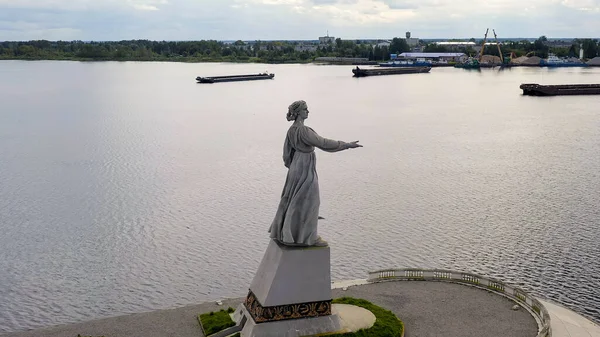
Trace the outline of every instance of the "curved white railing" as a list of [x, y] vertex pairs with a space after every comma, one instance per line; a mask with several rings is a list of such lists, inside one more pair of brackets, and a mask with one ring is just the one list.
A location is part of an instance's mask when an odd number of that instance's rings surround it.
[[544, 306], [534, 297], [522, 290], [489, 277], [485, 277], [470, 273], [436, 269], [418, 269], [410, 268], [408, 269], [387, 269], [369, 272], [368, 282], [379, 282], [397, 280], [416, 280], [437, 281], [456, 282], [490, 290], [501, 294], [511, 299], [530, 310], [536, 317], [539, 324], [538, 333], [537, 337], [551, 337], [550, 315]]

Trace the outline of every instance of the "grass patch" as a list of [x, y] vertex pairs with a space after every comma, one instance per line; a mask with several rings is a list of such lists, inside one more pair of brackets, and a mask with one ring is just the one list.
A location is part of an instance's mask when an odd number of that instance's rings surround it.
[[217, 312], [212, 312], [198, 315], [198, 319], [200, 323], [205, 335], [208, 336], [215, 333], [235, 325], [235, 322], [231, 318], [229, 314], [234, 312], [233, 308], [229, 307], [227, 310], [223, 309]]
[[358, 306], [366, 309], [372, 312], [376, 318], [374, 325], [368, 329], [363, 329], [353, 333], [339, 334], [324, 334], [320, 336], [335, 337], [399, 337], [403, 335], [404, 325], [392, 312], [363, 299], [358, 299], [347, 297], [343, 297], [333, 300], [333, 303], [338, 304], [346, 304]]

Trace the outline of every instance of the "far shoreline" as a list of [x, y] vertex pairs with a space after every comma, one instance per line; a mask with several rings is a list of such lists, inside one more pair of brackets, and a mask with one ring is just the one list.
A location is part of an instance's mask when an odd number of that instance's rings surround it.
[[85, 62], [93, 63], [94, 62], [160, 62], [183, 63], [220, 63], [243, 64], [314, 64], [337, 65], [332, 63], [317, 63], [312, 60], [308, 61], [299, 60], [291, 61], [275, 62], [248, 60], [225, 60], [211, 59], [207, 60], [189, 59], [184, 59], [180, 58], [176, 59], [110, 59], [74, 58], [0, 58], [0, 61], [62, 61]]

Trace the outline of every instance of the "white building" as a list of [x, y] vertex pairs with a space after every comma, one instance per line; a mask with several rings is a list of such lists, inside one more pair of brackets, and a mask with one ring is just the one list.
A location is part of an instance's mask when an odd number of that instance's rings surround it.
[[412, 53], [406, 52], [399, 55], [400, 58], [410, 59], [423, 58], [427, 60], [444, 61], [452, 61], [456, 62], [458, 61], [462, 62], [468, 58], [465, 53]]
[[391, 41], [380, 41], [382, 42], [378, 42], [374, 47], [389, 47], [391, 45]]
[[466, 47], [471, 46], [475, 46], [476, 44], [475, 42], [471, 42], [453, 41], [444, 41], [440, 42], [435, 42], [436, 45], [447, 46], [462, 46]]
[[417, 38], [407, 38], [406, 41], [409, 47], [414, 47], [418, 45], [419, 43], [419, 39]]
[[411, 34], [410, 32], [406, 32], [405, 37], [406, 35], [406, 42], [409, 47], [414, 47], [418, 45], [419, 43], [419, 39], [417, 38], [411, 38]]
[[434, 42], [436, 45], [445, 47], [447, 50], [452, 51], [463, 51], [469, 48], [473, 48], [473, 49], [477, 50], [478, 47], [481, 48], [481, 44], [476, 44], [475, 42], [465, 41], [442, 41], [440, 42]]
[[323, 37], [319, 37], [319, 43], [322, 44], [330, 44], [335, 43], [335, 37], [331, 36], [330, 37], [327, 31], [327, 35]]

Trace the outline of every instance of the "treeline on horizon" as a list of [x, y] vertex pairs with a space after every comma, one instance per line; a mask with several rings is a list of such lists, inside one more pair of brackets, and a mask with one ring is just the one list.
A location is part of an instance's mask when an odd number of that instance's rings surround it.
[[[337, 38], [334, 43], [318, 45], [316, 50], [301, 50], [308, 48], [301, 42], [277, 41], [246, 43], [239, 40], [233, 43], [228, 43], [212, 40], [190, 41], [160, 41], [140, 40], [95, 42], [71, 41], [49, 41], [45, 40], [29, 41], [0, 42], [0, 59], [43, 60], [154, 61], [207, 62], [251, 62], [274, 63], [297, 63], [312, 62], [318, 57], [350, 57], [367, 58], [373, 61], [384, 61], [389, 59], [390, 53], [403, 53], [411, 50], [404, 38], [393, 38], [389, 47], [385, 46], [376, 46], [356, 40], [344, 40]], [[517, 56], [534, 55], [544, 58], [551, 52], [559, 56], [579, 57], [580, 45], [584, 52], [584, 58], [590, 59], [599, 55], [600, 49], [597, 39], [574, 39], [569, 46], [553, 47], [544, 35], [543, 36], [532, 42], [526, 40], [518, 41], [504, 41], [501, 46], [503, 55], [513, 53]], [[460, 51], [472, 56], [479, 54], [471, 47], [451, 50], [445, 46], [421, 42], [424, 47], [424, 52], [437, 52]], [[497, 47], [493, 45], [486, 45], [484, 53], [488, 55], [499, 55]], [[470, 40], [481, 46], [482, 41]]]

